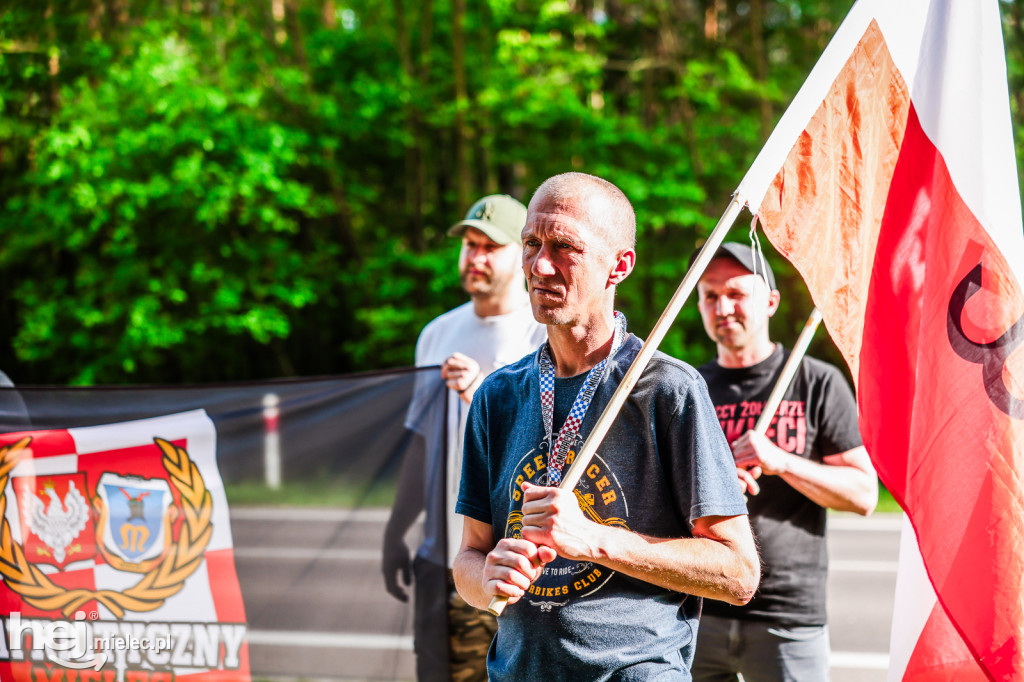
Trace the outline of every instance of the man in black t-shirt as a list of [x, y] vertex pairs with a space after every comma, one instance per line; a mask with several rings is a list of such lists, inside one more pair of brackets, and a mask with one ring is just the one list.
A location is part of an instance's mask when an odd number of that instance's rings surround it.
[[768, 321], [777, 309], [780, 296], [766, 261], [744, 244], [728, 243], [722, 245], [698, 283], [699, 305], [706, 332], [717, 343], [717, 358], [698, 368], [707, 383], [717, 415], [733, 451], [741, 487], [749, 494], [748, 507], [763, 564], [761, 585], [752, 602], [742, 607], [707, 600], [699, 628], [693, 675], [695, 682], [736, 680], [739, 672], [746, 682], [827, 680], [829, 647], [825, 608], [827, 568], [825, 529], [827, 508], [871, 514], [877, 502], [877, 478], [858, 431], [856, 402], [845, 379], [836, 367], [805, 356], [765, 435], [755, 434], [752, 430], [790, 352], [769, 340]]

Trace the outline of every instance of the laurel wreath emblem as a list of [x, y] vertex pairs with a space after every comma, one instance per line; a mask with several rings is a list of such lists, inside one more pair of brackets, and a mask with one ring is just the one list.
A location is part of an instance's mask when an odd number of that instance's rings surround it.
[[44, 572], [27, 560], [22, 546], [13, 540], [10, 525], [6, 517], [6, 488], [11, 471], [28, 451], [31, 437], [26, 437], [14, 443], [0, 448], [0, 573], [9, 587], [27, 603], [42, 610], [59, 610], [68, 619], [87, 602], [94, 600], [103, 605], [120, 619], [126, 611], [145, 612], [155, 610], [183, 588], [185, 580], [202, 564], [204, 551], [212, 536], [212, 498], [195, 463], [191, 461], [186, 450], [160, 438], [153, 439], [163, 454], [162, 463], [169, 476], [171, 484], [179, 491], [183, 518], [178, 535], [161, 562], [145, 574], [136, 585], [121, 592], [110, 590], [70, 589], [54, 584]]

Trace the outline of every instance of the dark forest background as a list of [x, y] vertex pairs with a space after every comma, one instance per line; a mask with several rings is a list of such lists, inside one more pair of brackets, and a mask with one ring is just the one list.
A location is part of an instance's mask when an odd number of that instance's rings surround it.
[[[619, 304], [635, 332], [646, 335], [680, 281], [690, 252], [707, 236], [748, 166], [849, 8], [849, 3], [813, 0], [34, 0], [1, 4], [0, 35], [0, 367], [19, 383], [67, 384], [201, 382], [354, 372], [411, 364], [417, 332], [430, 318], [464, 301], [455, 269], [458, 244], [444, 233], [479, 195], [506, 191], [525, 201], [541, 180], [557, 172], [576, 169], [609, 178], [623, 189], [637, 208], [640, 229], [638, 270], [620, 290]], [[1021, 4], [1003, 2], [1003, 16], [1016, 136], [1024, 132], [1024, 32]], [[812, 304], [792, 267], [773, 256], [785, 303], [773, 326], [776, 338], [792, 342]], [[691, 301], [662, 346], [670, 353], [697, 364], [713, 353]], [[810, 352], [841, 362], [822, 330]], [[745, 239], [749, 214], [734, 227], [732, 239]]]

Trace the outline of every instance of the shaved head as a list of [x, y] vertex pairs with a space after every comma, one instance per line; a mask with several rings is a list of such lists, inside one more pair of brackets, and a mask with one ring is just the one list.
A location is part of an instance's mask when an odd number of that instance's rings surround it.
[[568, 172], [548, 178], [535, 192], [530, 203], [530, 208], [543, 201], [551, 202], [555, 205], [575, 209], [583, 213], [592, 229], [602, 237], [609, 250], [616, 254], [635, 247], [636, 237], [636, 220], [634, 210], [625, 194], [611, 182], [592, 175], [576, 172]]

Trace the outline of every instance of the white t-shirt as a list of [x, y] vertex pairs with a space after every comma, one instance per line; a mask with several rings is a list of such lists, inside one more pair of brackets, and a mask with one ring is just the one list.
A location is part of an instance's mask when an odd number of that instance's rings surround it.
[[[546, 339], [546, 327], [535, 321], [529, 301], [525, 301], [523, 306], [507, 314], [480, 318], [475, 312], [471, 301], [433, 319], [421, 332], [416, 345], [415, 362], [417, 366], [439, 365], [456, 351], [476, 360], [485, 376], [499, 368], [512, 363], [537, 349]], [[446, 485], [448, 566], [451, 566], [461, 544], [463, 521], [454, 511], [461, 476], [463, 441], [469, 406], [453, 390], [448, 390], [447, 477]]]

